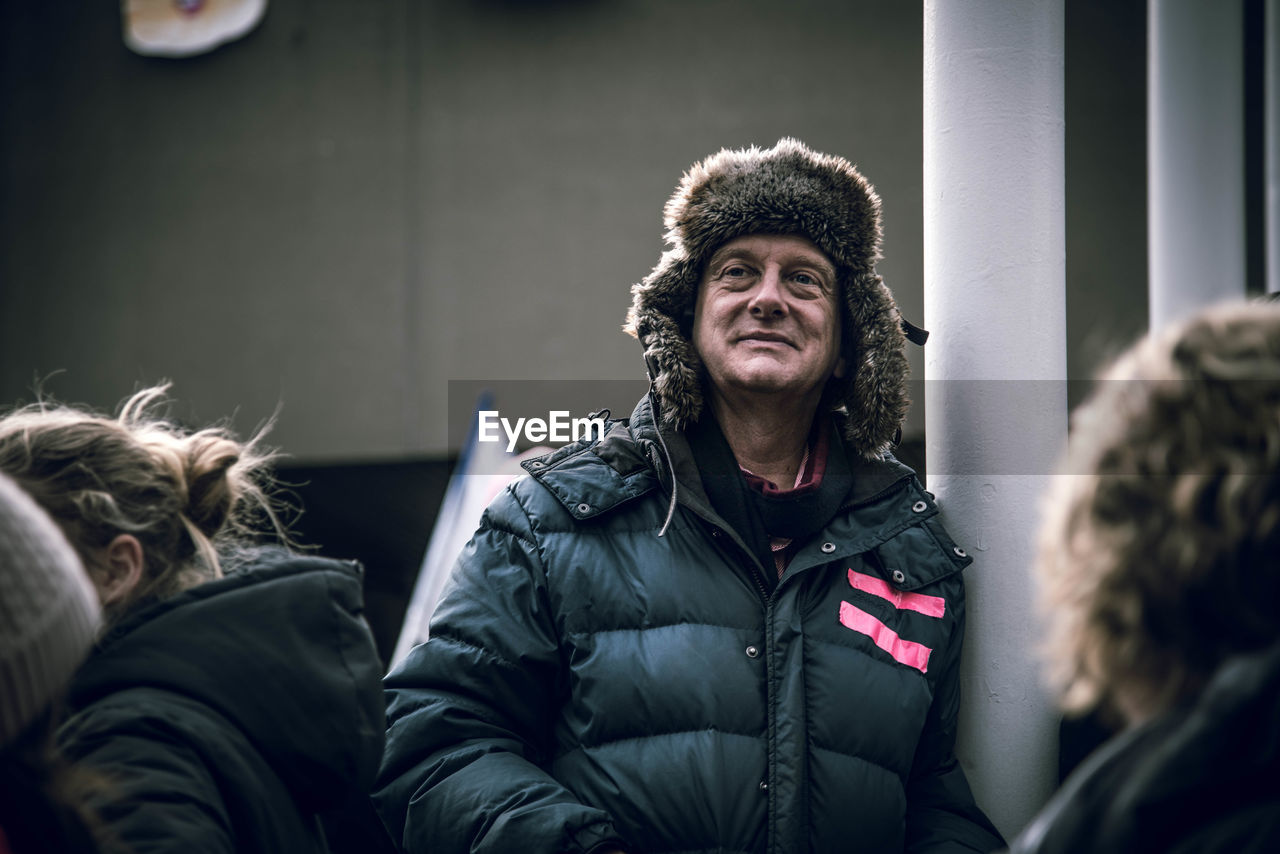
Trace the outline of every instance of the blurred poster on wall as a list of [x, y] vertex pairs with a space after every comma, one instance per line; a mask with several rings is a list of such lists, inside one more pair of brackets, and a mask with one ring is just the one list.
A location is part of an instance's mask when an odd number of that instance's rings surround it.
[[208, 52], [228, 42], [241, 38], [257, 25], [265, 13], [267, 0], [122, 0], [123, 38], [128, 49], [142, 55], [175, 58], [188, 57]]

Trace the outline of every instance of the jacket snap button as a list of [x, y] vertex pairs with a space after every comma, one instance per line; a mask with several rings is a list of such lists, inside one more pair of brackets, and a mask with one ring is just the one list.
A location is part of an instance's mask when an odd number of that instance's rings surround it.
[[895, 583], [902, 584], [905, 580], [905, 574], [900, 570], [892, 570], [892, 577]]
[[591, 508], [589, 504], [583, 503], [579, 503], [577, 507], [578, 512], [584, 514], [590, 512]]
[[762, 792], [767, 792], [769, 787], [768, 781], [762, 780], [759, 784], [759, 790]]
[[836, 549], [836, 545], [831, 542], [824, 542], [821, 547], [821, 551], [828, 554], [833, 553]]
[[544, 462], [538, 461], [533, 461], [529, 464], [531, 468], [535, 468], [539, 469], [545, 466]]
[[962, 548], [957, 546], [953, 548], [954, 554], [959, 557], [963, 558], [967, 556], [967, 552]]
[[921, 513], [928, 509], [928, 506], [926, 502], [921, 500], [914, 503], [912, 507], [912, 511], [916, 513]]
[[711, 532], [711, 536], [716, 539], [719, 539], [722, 535], [720, 529], [713, 529]]
[[754, 645], [749, 645], [745, 651], [748, 657], [753, 658], [753, 659], [758, 657], [760, 653], [759, 648]]

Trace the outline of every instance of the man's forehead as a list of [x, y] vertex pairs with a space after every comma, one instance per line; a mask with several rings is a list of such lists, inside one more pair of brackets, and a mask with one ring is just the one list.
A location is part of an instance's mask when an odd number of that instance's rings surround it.
[[805, 236], [797, 234], [778, 235], [768, 234], [748, 234], [731, 239], [716, 249], [707, 261], [710, 266], [733, 257], [778, 255], [784, 259], [802, 261], [821, 266], [831, 273], [835, 274], [835, 266], [824, 252]]

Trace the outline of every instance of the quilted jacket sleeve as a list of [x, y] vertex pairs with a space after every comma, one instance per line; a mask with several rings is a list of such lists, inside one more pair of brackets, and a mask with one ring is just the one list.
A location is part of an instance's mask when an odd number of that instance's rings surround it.
[[538, 548], [528, 517], [509, 488], [486, 511], [479, 530], [464, 549], [453, 572], [450, 590], [432, 620], [430, 641], [417, 647], [385, 681], [388, 705], [387, 747], [373, 799], [389, 831], [406, 852], [546, 852], [587, 852], [608, 846], [622, 847], [608, 813], [585, 806], [543, 769], [551, 758], [551, 733], [557, 710], [568, 688]]
[[989, 852], [1003, 847], [1004, 840], [975, 802], [963, 771], [954, 754], [960, 693], [959, 672], [964, 625], [964, 601], [961, 577], [957, 574], [954, 581], [959, 587], [954, 609], [957, 617], [936, 686], [928, 720], [918, 745], [907, 793], [906, 850], [912, 854], [958, 854], [970, 852]]

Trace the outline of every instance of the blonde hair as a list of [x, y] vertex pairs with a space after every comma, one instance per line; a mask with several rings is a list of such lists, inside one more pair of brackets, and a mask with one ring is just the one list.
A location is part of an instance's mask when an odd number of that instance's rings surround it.
[[266, 531], [288, 545], [290, 539], [277, 511], [270, 470], [275, 454], [260, 445], [269, 424], [243, 443], [226, 426], [213, 426], [192, 433], [162, 416], [170, 386], [166, 383], [136, 392], [122, 403], [115, 417], [43, 399], [0, 417], [0, 469], [19, 482], [60, 525], [86, 565], [93, 566], [93, 553], [122, 533], [137, 536], [144, 553], [143, 579], [129, 599], [107, 617], [113, 620], [134, 607], [169, 596], [222, 574], [218, 549], [246, 544]]
[[1236, 653], [1267, 647], [1280, 639], [1280, 522], [1280, 306], [1255, 303], [1217, 307], [1135, 345], [1106, 373], [1088, 401], [1075, 414], [1065, 469], [1048, 493], [1036, 564], [1049, 631], [1045, 651], [1051, 679], [1066, 710], [1078, 712], [1101, 706], [1134, 721], [1195, 696], [1221, 662]]

